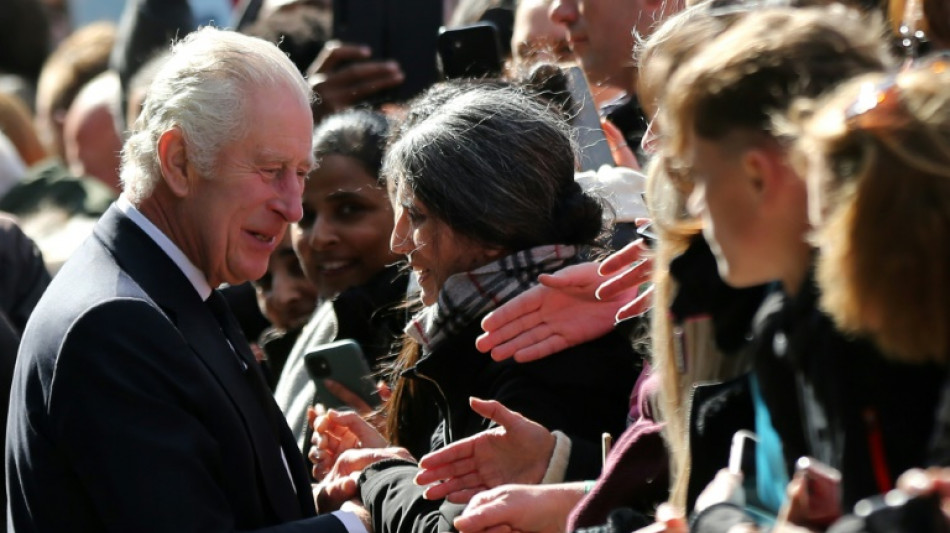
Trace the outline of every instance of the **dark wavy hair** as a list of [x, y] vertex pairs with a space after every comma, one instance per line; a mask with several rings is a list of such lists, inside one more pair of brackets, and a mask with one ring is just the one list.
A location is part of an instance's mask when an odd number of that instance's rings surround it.
[[487, 84], [469, 84], [464, 89], [438, 88], [420, 98], [412, 107], [426, 111], [414, 115], [414, 124], [401, 129], [400, 137], [391, 144], [382, 170], [391, 187], [400, 186], [400, 190], [419, 199], [435, 217], [443, 221], [454, 231], [479, 243], [502, 248], [511, 252], [545, 244], [593, 244], [604, 229], [603, 206], [599, 200], [585, 193], [574, 181], [575, 153], [568, 125], [533, 97], [516, 88]]
[[[411, 195], [423, 203], [431, 215], [448, 225], [454, 232], [481, 244], [512, 252], [547, 244], [593, 245], [604, 230], [604, 211], [600, 201], [584, 192], [574, 181], [575, 153], [569, 128], [554, 110], [545, 108], [541, 101], [519, 89], [498, 84], [437, 85], [414, 103], [398, 136], [390, 145], [382, 168], [393, 194]], [[413, 434], [413, 428], [428, 415], [428, 407], [413, 400], [415, 383], [400, 376], [422, 356], [420, 346], [407, 336], [392, 368], [393, 395], [387, 405], [387, 435], [394, 444], [404, 446], [421, 442], [422, 436]]]
[[390, 127], [387, 117], [379, 112], [367, 109], [350, 109], [327, 117], [314, 130], [313, 146], [314, 154], [317, 160], [329, 155], [341, 155], [350, 157], [359, 162], [366, 172], [371, 176], [377, 177], [382, 185], [381, 167]]

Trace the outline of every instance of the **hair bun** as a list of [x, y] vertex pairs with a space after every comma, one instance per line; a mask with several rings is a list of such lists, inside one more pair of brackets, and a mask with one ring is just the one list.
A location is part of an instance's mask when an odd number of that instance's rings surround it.
[[553, 223], [557, 233], [558, 242], [569, 244], [584, 244], [592, 242], [599, 236], [603, 229], [603, 218], [604, 208], [599, 200], [586, 193], [578, 183], [572, 180], [561, 192], [553, 213]]

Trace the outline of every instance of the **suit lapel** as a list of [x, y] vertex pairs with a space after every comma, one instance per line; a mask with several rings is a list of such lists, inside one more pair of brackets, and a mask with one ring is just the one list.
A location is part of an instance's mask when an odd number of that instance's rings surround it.
[[[276, 516], [283, 522], [301, 517], [301, 507], [287, 476], [287, 469], [280, 455], [282, 429], [278, 423], [278, 434], [274, 433], [264, 409], [278, 409], [271, 398], [266, 399], [271, 405], [264, 403], [255, 396], [248, 379], [261, 379], [253, 356], [246, 342], [233, 342], [241, 358], [250, 365], [247, 370], [243, 368], [217, 321], [186, 277], [168, 256], [137, 226], [113, 206], [101, 219], [95, 230], [96, 236], [114, 256], [119, 267], [130, 275], [165, 313], [176, 326], [197, 356], [215, 377], [232, 402], [244, 421], [246, 434], [256, 454], [258, 471], [263, 484], [261, 488], [270, 502]], [[302, 466], [288, 459], [291, 468]], [[300, 454], [294, 446], [293, 453]]]

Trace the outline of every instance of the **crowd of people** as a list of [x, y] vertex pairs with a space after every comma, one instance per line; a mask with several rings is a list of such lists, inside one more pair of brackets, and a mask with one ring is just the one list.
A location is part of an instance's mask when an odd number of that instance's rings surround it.
[[[449, 0], [433, 3], [259, 0], [235, 1], [233, 22], [200, 27], [187, 0], [128, 0], [122, 18], [69, 29], [55, 0], [7, 0], [0, 26], [0, 388], [5, 396], [4, 531], [240, 531], [345, 533], [920, 532], [950, 532], [950, 54], [945, 0], [849, 3], [827, 0]], [[503, 70], [451, 79], [424, 79], [437, 56], [339, 39], [362, 16], [388, 39], [436, 44], [440, 31], [492, 28]], [[583, 123], [587, 105], [596, 109], [602, 127]], [[394, 38], [394, 25], [418, 23]]]

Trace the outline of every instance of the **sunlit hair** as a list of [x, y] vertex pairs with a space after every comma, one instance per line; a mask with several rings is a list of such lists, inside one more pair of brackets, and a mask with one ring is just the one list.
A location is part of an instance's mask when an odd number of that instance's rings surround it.
[[870, 335], [886, 353], [910, 362], [947, 362], [950, 347], [950, 130], [950, 63], [943, 59], [893, 77], [879, 73], [851, 81], [816, 107], [815, 112], [800, 112], [801, 135], [796, 148], [796, 161], [808, 178], [811, 216], [816, 227], [814, 240], [820, 251], [817, 276], [822, 292], [821, 305], [844, 331]]
[[673, 76], [661, 111], [669, 142], [665, 145], [671, 158], [684, 160], [693, 135], [708, 140], [719, 140], [736, 130], [771, 131], [771, 115], [785, 111], [795, 97], [818, 95], [844, 80], [859, 74], [880, 70], [892, 63], [883, 40], [884, 29], [880, 17], [865, 14], [837, 4], [824, 7], [796, 8], [773, 8], [750, 12], [714, 42], [694, 57]]
[[[673, 325], [670, 315], [665, 311], [670, 307], [677, 288], [669, 273], [669, 266], [672, 260], [686, 250], [691, 237], [702, 231], [699, 220], [689, 215], [686, 209], [686, 202], [692, 187], [688, 181], [674, 178], [662, 148], [650, 161], [646, 171], [648, 178], [646, 196], [654, 230], [658, 237], [654, 250], [654, 288], [653, 307], [657, 311], [651, 314], [652, 371], [661, 378], [657, 402], [664, 425], [664, 435], [670, 458], [671, 483], [670, 502], [679, 508], [685, 508], [690, 466], [690, 456], [687, 423], [688, 398], [693, 380], [683, 375], [676, 364]], [[638, 98], [649, 116], [655, 116], [669, 79], [682, 63], [729, 27], [740, 15], [714, 16], [709, 13], [713, 2], [706, 1], [690, 7], [668, 18], [645, 40], [639, 40], [635, 53], [638, 67]], [[660, 120], [654, 120], [651, 127], [659, 145], [663, 143], [663, 127]], [[713, 338], [696, 339], [696, 343], [713, 343]]]
[[[659, 108], [654, 119], [659, 149], [648, 170], [647, 199], [659, 238], [654, 261], [654, 309], [667, 310], [676, 291], [668, 270], [671, 260], [687, 248], [690, 238], [701, 230], [700, 222], [687, 214], [686, 202], [692, 188], [687, 165], [681, 161], [686, 139], [694, 132], [718, 139], [737, 127], [768, 131], [771, 113], [785, 109], [796, 93], [817, 94], [854, 73], [881, 67], [886, 57], [885, 48], [873, 34], [873, 26], [855, 12], [839, 7], [772, 7], [719, 0], [695, 5], [668, 20], [651, 38], [639, 45], [640, 77], [638, 92], [648, 110]], [[689, 392], [695, 381], [726, 377], [702, 374], [716, 371], [716, 361], [693, 361], [687, 374], [677, 369], [671, 319], [666, 312], [654, 312], [652, 322], [654, 368], [661, 378], [659, 401], [671, 457], [671, 503], [682, 508], [686, 502], [690, 465], [687, 423]], [[711, 338], [690, 340], [694, 346], [709, 346], [704, 357], [713, 358], [718, 352]], [[798, 0], [795, 5], [820, 4]]]
[[134, 205], [150, 196], [161, 177], [158, 153], [158, 139], [166, 131], [176, 127], [182, 131], [189, 160], [203, 176], [211, 176], [217, 164], [217, 157], [223, 146], [244, 136], [253, 125], [246, 123], [244, 108], [249, 93], [254, 90], [281, 87], [293, 88], [303, 107], [308, 107], [311, 96], [310, 88], [290, 60], [274, 45], [263, 40], [228, 31], [206, 27], [192, 33], [173, 46], [172, 55], [158, 73], [149, 88], [143, 108], [123, 149], [121, 178], [124, 192]]
[[[546, 244], [593, 245], [604, 229], [602, 202], [584, 192], [574, 180], [574, 150], [568, 125], [534, 98], [519, 90], [495, 85], [462, 83], [436, 86], [415, 101], [386, 155], [383, 168], [394, 202], [405, 203], [412, 197], [424, 205], [428, 214], [471, 242], [512, 253]], [[415, 383], [399, 376], [421, 358], [421, 347], [407, 336], [392, 367], [393, 395], [387, 403], [387, 436], [397, 445], [408, 446], [414, 425], [430, 407], [413, 400]]]

